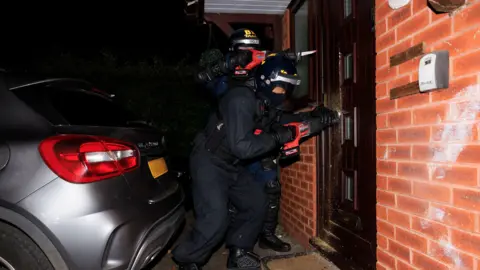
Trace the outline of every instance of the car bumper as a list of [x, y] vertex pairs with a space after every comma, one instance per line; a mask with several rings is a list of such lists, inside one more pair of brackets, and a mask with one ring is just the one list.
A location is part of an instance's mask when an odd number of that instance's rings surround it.
[[154, 202], [150, 201], [140, 201], [131, 196], [129, 185], [119, 181], [111, 181], [112, 185], [106, 181], [85, 185], [75, 185], [59, 179], [53, 181], [22, 201], [19, 205], [37, 219], [36, 222], [54, 244], [70, 270], [81, 269], [140, 269], [162, 251], [174, 234], [181, 227], [185, 211], [183, 205], [185, 195], [180, 185], [171, 177], [167, 177], [164, 181], [172, 181], [170, 188], [161, 194], [160, 199]]

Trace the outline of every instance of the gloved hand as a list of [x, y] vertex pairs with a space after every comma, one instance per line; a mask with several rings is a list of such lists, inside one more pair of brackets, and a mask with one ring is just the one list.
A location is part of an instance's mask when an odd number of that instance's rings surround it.
[[310, 114], [312, 118], [315, 118], [315, 120], [311, 119], [313, 121], [318, 122], [326, 126], [330, 126], [331, 125], [339, 122], [340, 120], [338, 112], [334, 111], [322, 106], [323, 107], [317, 106]]
[[275, 140], [279, 146], [284, 145], [284, 144], [294, 140], [296, 136], [296, 131], [295, 127], [290, 126], [276, 125], [272, 127], [272, 134]]

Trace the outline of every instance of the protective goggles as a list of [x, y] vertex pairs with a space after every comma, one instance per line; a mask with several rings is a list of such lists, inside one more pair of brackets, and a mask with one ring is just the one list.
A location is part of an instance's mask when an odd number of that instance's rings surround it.
[[298, 86], [301, 84], [301, 80], [299, 76], [291, 75], [280, 72], [274, 72], [276, 73], [272, 73], [269, 77], [269, 80], [273, 83], [277, 82], [281, 82], [293, 85], [294, 86]]
[[253, 45], [258, 45], [260, 44], [260, 40], [258, 39], [237, 39], [232, 41], [232, 45], [234, 46], [238, 44]]

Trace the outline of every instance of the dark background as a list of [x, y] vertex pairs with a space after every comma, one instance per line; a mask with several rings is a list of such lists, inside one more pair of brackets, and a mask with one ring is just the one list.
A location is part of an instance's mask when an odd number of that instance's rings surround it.
[[[225, 52], [228, 45], [228, 37], [215, 25], [200, 21], [185, 15], [184, 11], [186, 2], [182, 0], [152, 2], [148, 5], [140, 2], [131, 2], [123, 6], [117, 1], [110, 4], [92, 5], [81, 3], [48, 7], [43, 2], [41, 6], [4, 7], [0, 16], [0, 23], [2, 27], [0, 34], [0, 67], [7, 70], [27, 72], [45, 76], [82, 78], [92, 82], [98, 88], [116, 95], [116, 100], [146, 120], [152, 122], [165, 132], [171, 150], [177, 155], [186, 156], [190, 149], [190, 143], [195, 134], [205, 123], [207, 117], [212, 108], [211, 99], [201, 85], [195, 83], [194, 74], [201, 53], [209, 48], [218, 48]], [[247, 27], [256, 32], [266, 49], [273, 48], [273, 40], [268, 37], [263, 25], [234, 24], [233, 29]]]

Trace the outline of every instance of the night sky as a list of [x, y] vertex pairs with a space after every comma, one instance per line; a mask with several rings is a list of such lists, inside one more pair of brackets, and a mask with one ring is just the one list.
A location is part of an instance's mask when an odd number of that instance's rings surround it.
[[[0, 67], [15, 67], [27, 65], [33, 61], [38, 61], [39, 57], [54, 56], [64, 52], [68, 52], [88, 58], [100, 57], [100, 50], [108, 50], [122, 59], [129, 60], [142, 59], [157, 55], [166, 63], [175, 63], [189, 55], [192, 61], [198, 61], [200, 53], [207, 48], [209, 37], [209, 27], [205, 25], [198, 25], [194, 20], [186, 20], [184, 12], [184, 0], [172, 0], [170, 1], [159, 1], [146, 5], [129, 2], [130, 6], [120, 6], [116, 5], [109, 8], [96, 6], [74, 5], [52, 9], [43, 8], [32, 12], [12, 12], [8, 14], [4, 13], [0, 20], [3, 29], [1, 34]], [[215, 42], [227, 38], [214, 26], [214, 38], [211, 44], [215, 46]]]

